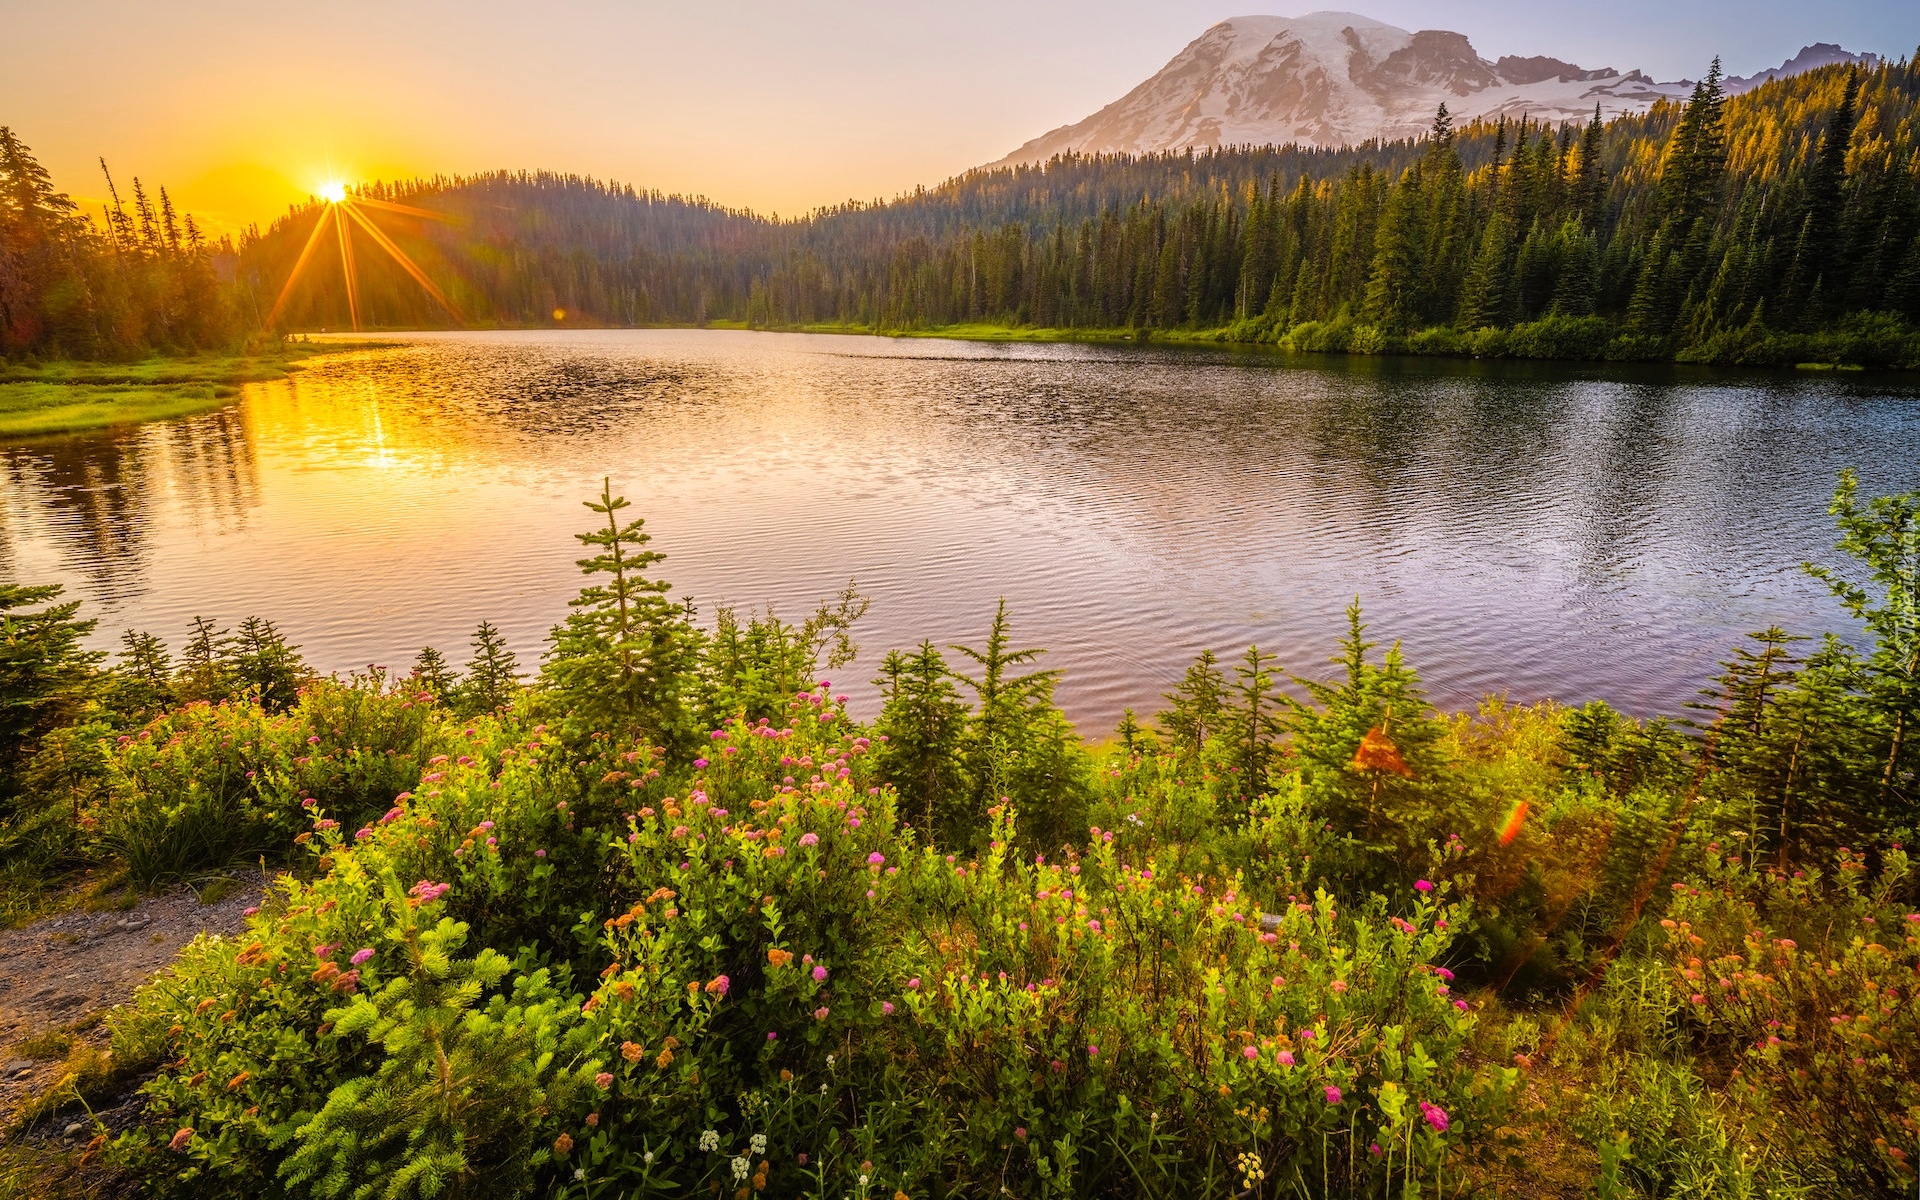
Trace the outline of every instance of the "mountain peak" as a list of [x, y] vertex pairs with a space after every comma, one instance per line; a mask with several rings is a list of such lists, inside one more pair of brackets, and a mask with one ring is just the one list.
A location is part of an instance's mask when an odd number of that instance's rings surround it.
[[[1143, 153], [1252, 144], [1286, 144], [1327, 147], [1416, 136], [1428, 128], [1439, 103], [1446, 102], [1457, 121], [1525, 113], [1549, 121], [1585, 120], [1598, 106], [1605, 117], [1644, 109], [1660, 99], [1683, 99], [1692, 81], [1657, 83], [1638, 70], [1586, 69], [1558, 58], [1505, 56], [1493, 63], [1481, 57], [1464, 34], [1441, 30], [1409, 31], [1359, 14], [1327, 10], [1296, 17], [1255, 15], [1226, 18], [1206, 30], [1150, 78], [1095, 114], [1030, 141], [993, 166], [1044, 161], [1060, 153]], [[1730, 94], [1836, 62], [1873, 63], [1875, 58], [1823, 43], [1807, 47], [1779, 68], [1725, 81]]]

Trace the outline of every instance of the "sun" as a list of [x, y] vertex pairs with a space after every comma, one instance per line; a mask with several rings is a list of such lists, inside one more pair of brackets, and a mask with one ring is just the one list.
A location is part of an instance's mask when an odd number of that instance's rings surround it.
[[320, 196], [331, 203], [337, 204], [344, 201], [347, 194], [346, 187], [343, 183], [336, 181], [328, 181], [321, 185], [319, 191]]

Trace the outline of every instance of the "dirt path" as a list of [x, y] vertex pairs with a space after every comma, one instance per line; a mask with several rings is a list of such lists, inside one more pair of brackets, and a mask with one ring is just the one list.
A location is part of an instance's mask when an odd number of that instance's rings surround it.
[[130, 910], [106, 912], [69, 911], [19, 928], [0, 931], [0, 1128], [5, 1126], [21, 1103], [58, 1080], [66, 1055], [42, 1037], [94, 1023], [73, 1036], [104, 1047], [107, 1034], [96, 1018], [129, 998], [135, 988], [160, 971], [197, 933], [236, 933], [244, 924], [243, 909], [258, 903], [263, 888], [256, 877], [207, 906], [186, 886], [144, 898]]

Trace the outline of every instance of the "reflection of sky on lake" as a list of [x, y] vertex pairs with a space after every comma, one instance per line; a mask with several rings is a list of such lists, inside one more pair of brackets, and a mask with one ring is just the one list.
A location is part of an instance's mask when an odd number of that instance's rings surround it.
[[1796, 564], [1832, 556], [1827, 502], [1838, 467], [1857, 465], [1870, 492], [1920, 487], [1920, 391], [1909, 381], [1367, 360], [1314, 362], [1250, 353], [673, 331], [410, 335], [404, 347], [324, 359], [286, 382], [250, 386], [237, 409], [129, 431], [0, 447], [0, 567], [10, 579], [64, 581], [87, 599], [103, 645], [130, 624], [179, 640], [192, 615], [274, 617], [322, 668], [404, 663], [429, 641], [459, 662], [478, 619], [498, 622], [529, 663], [576, 587], [583, 500], [606, 474], [646, 518], [677, 595], [798, 616], [852, 579], [875, 600], [848, 683], [863, 682], [887, 647], [977, 639], [998, 595], [1008, 596], [1021, 643], [1049, 646], [1048, 665], [1067, 669], [1061, 700], [1089, 731], [1109, 725], [1124, 704], [1148, 710], [1203, 645], [1230, 657], [1254, 638], [1296, 672], [1319, 673], [1342, 629], [1341, 608], [1358, 593], [1377, 637], [1400, 638], [1437, 697], [1456, 704], [1498, 687], [1518, 697], [1604, 695], [1632, 709], [1677, 711], [1740, 632], [1777, 622], [1800, 632], [1828, 628], [1836, 611]]

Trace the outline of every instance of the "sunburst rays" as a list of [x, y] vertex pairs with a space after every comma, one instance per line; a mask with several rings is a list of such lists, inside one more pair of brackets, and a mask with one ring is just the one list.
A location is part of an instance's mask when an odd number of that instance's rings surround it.
[[443, 215], [423, 209], [369, 197], [356, 196], [339, 183], [329, 183], [320, 190], [326, 204], [268, 316], [267, 326], [275, 326], [330, 225], [335, 232], [353, 331], [361, 330], [361, 310], [352, 232], [355, 225], [431, 296], [457, 323], [466, 324], [465, 316], [440, 287], [372, 220], [366, 209], [376, 209], [418, 218], [445, 220]]

